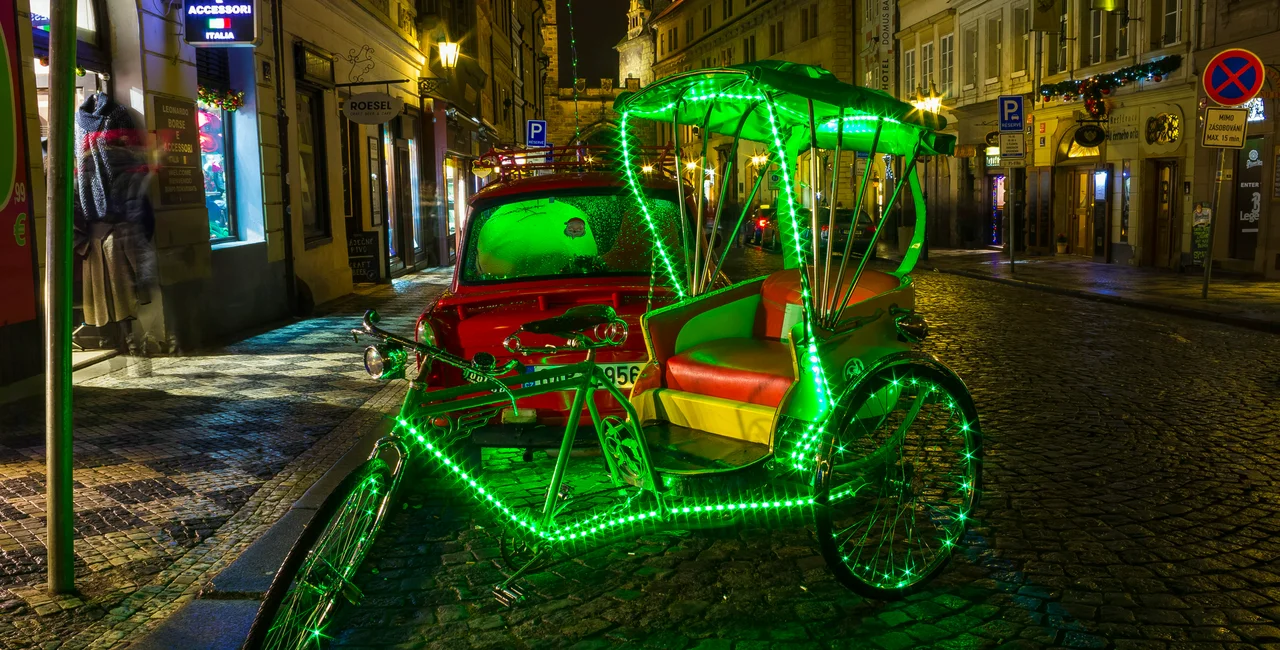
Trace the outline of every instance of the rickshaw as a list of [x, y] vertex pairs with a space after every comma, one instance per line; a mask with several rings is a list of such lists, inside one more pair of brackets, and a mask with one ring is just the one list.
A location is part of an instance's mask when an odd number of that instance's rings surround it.
[[[596, 352], [617, 346], [634, 332], [611, 304], [577, 305], [555, 316], [526, 323], [505, 336], [506, 356], [465, 359], [439, 350], [430, 331], [413, 340], [382, 330], [373, 311], [354, 332], [378, 340], [365, 353], [366, 370], [378, 378], [402, 377], [406, 366], [440, 364], [471, 373], [477, 383], [437, 390], [414, 379], [391, 432], [320, 508], [276, 577], [252, 630], [248, 647], [307, 647], [324, 644], [326, 624], [339, 604], [360, 601], [354, 575], [385, 517], [405, 466], [419, 458], [486, 509], [501, 528], [501, 559], [510, 573], [492, 592], [507, 607], [522, 601], [521, 577], [620, 538], [662, 531], [740, 526], [814, 526], [821, 554], [838, 582], [867, 597], [896, 600], [919, 589], [942, 570], [962, 540], [977, 502], [982, 470], [981, 432], [976, 408], [962, 381], [941, 362], [912, 348], [929, 329], [914, 307], [914, 286], [909, 275], [924, 240], [925, 206], [915, 165], [920, 156], [952, 153], [955, 139], [938, 132], [945, 122], [877, 91], [844, 84], [824, 69], [785, 62], [762, 62], [677, 73], [617, 100], [621, 131], [613, 166], [644, 210], [647, 174], [675, 175], [681, 215], [678, 237], [667, 236], [651, 214], [653, 280], [675, 294], [675, 300], [645, 313], [638, 323], [650, 358], [627, 395], [595, 363]], [[728, 168], [719, 179], [724, 197], [742, 141], [763, 143], [782, 178], [777, 205], [784, 245], [783, 271], [724, 287], [716, 282], [734, 236], [717, 252], [700, 222], [710, 208], [703, 178], [712, 134], [729, 140]], [[835, 224], [835, 208], [806, 210], [809, 224], [797, 222], [803, 203], [817, 207], [819, 191], [840, 192], [841, 157], [849, 151], [898, 157], [905, 163], [887, 195], [890, 208], [905, 191], [913, 203], [917, 224], [902, 262], [892, 271], [868, 268], [869, 255], [834, 250], [799, 234]], [[494, 419], [520, 418], [520, 399], [556, 392], [572, 400], [559, 452], [535, 459], [511, 449], [476, 453], [468, 433]], [[637, 119], [671, 125], [675, 160], [656, 165], [631, 131]], [[766, 174], [758, 174], [739, 215], [725, 215], [720, 200], [712, 212], [736, 237]], [[604, 392], [623, 406], [625, 417], [600, 414], [594, 396]], [[592, 431], [599, 455], [573, 453], [579, 430]], [[851, 205], [863, 206], [873, 165], [866, 165], [856, 183]], [[568, 354], [584, 360], [538, 370], [539, 358]], [[808, 166], [808, 200], [800, 196], [796, 176], [801, 157]], [[681, 141], [686, 126], [698, 126], [702, 141], [695, 146]], [[887, 220], [881, 219], [872, 237], [871, 251]]]

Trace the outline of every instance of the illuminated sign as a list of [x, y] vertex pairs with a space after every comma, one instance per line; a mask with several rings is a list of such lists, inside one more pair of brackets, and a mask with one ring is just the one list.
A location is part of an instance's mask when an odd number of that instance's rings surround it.
[[252, 47], [258, 44], [259, 38], [258, 0], [185, 0], [184, 37], [188, 44], [199, 47]]

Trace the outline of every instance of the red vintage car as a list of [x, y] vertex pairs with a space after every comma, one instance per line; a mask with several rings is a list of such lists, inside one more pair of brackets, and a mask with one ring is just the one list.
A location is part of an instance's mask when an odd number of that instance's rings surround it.
[[[458, 260], [450, 289], [426, 307], [417, 322], [416, 336], [481, 366], [502, 363], [514, 356], [503, 347], [503, 340], [525, 323], [557, 316], [575, 305], [608, 304], [626, 321], [632, 334], [623, 346], [600, 351], [597, 361], [625, 392], [631, 388], [649, 358], [639, 327], [640, 316], [674, 297], [658, 277], [653, 276], [653, 238], [648, 231], [650, 220], [673, 245], [680, 241], [677, 189], [671, 178], [653, 173], [640, 179], [648, 195], [647, 215], [627, 188], [625, 179], [602, 160], [605, 154], [574, 149], [569, 152], [555, 151], [556, 158], [571, 157], [574, 161], [540, 164], [540, 151], [487, 155], [501, 176], [474, 195], [461, 232]], [[519, 400], [517, 409], [505, 408], [500, 420], [472, 432], [472, 442], [481, 447], [559, 447], [572, 393], [557, 392]], [[478, 378], [464, 370], [439, 365], [419, 370], [419, 379], [431, 387], [453, 387]], [[583, 353], [517, 356], [532, 383], [537, 381], [538, 371], [583, 360]], [[602, 415], [624, 412], [612, 398], [602, 392], [593, 397]], [[526, 346], [565, 343], [563, 339], [526, 334], [521, 337]], [[581, 444], [595, 444], [594, 435], [579, 435]]]

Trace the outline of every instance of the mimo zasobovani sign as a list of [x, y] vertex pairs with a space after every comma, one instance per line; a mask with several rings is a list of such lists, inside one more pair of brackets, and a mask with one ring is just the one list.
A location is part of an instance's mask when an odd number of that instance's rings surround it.
[[187, 43], [199, 47], [255, 47], [259, 41], [259, 12], [258, 0], [184, 0], [184, 38]]

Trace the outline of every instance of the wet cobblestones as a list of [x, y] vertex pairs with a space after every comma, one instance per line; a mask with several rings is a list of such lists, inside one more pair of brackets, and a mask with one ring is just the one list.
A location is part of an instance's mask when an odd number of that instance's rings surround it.
[[985, 493], [963, 551], [929, 588], [901, 602], [864, 600], [836, 584], [826, 570], [810, 530], [731, 529], [651, 536], [611, 545], [527, 578], [528, 602], [514, 609], [501, 608], [487, 593], [505, 574], [496, 561], [498, 531], [491, 520], [430, 484], [410, 491], [385, 530], [357, 581], [367, 597], [334, 631], [339, 647], [491, 648], [1032, 648], [1049, 647], [1145, 649], [1280, 648], [1280, 350], [1273, 335], [929, 272], [918, 273], [918, 305], [934, 327], [924, 346], [964, 377], [978, 404], [986, 437]]
[[[367, 306], [384, 310], [388, 326], [408, 331], [425, 301], [444, 288], [448, 274], [423, 274], [348, 297], [323, 316], [285, 326], [205, 355], [131, 360], [129, 367], [75, 386], [75, 563], [79, 597], [50, 598], [45, 592], [45, 501], [42, 403], [7, 408], [0, 416], [0, 649], [38, 646], [87, 647], [102, 633], [121, 639], [150, 622], [138, 612], [162, 616], [260, 535], [360, 434], [396, 405], [403, 390], [370, 380], [361, 368], [360, 350], [347, 333]], [[391, 400], [375, 397], [391, 391]], [[362, 404], [373, 410], [362, 417]]]

